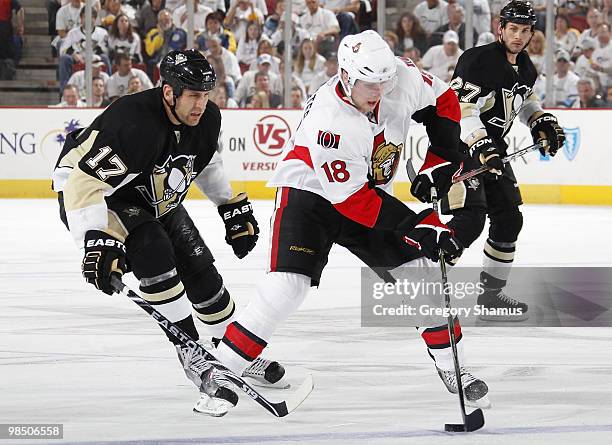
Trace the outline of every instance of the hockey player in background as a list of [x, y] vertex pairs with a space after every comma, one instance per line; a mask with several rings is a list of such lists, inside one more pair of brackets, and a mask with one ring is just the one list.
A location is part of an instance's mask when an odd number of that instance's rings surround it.
[[[221, 115], [218, 107], [207, 98], [217, 82], [214, 71], [204, 56], [194, 50], [170, 52], [161, 62], [161, 87], [121, 98], [107, 108], [89, 127], [69, 134], [53, 174], [53, 188], [59, 193], [60, 215], [80, 249], [84, 249], [82, 272], [85, 279], [105, 293], [112, 295], [111, 274], [121, 275], [131, 270], [139, 280], [141, 297], [197, 341], [199, 337], [192, 314], [192, 309], [214, 338], [221, 338], [235, 311], [234, 302], [213, 263], [214, 259], [182, 203], [192, 182], [196, 183], [217, 207], [226, 228], [226, 239], [239, 259], [245, 256], [255, 247], [259, 230], [246, 194], [234, 196], [216, 148], [221, 126]], [[170, 333], [165, 333], [174, 344], [187, 377], [200, 389], [201, 397], [194, 409], [215, 416], [223, 415], [238, 398], [210, 364], [181, 345]], [[278, 363], [260, 359], [244, 370], [244, 374], [264, 385], [282, 385], [284, 370]]]
[[533, 90], [537, 72], [525, 49], [533, 35], [536, 16], [530, 3], [516, 0], [512, 0], [501, 9], [497, 42], [467, 50], [459, 59], [450, 85], [457, 93], [461, 108], [461, 144], [463, 151], [470, 154], [473, 161], [465, 163], [470, 169], [484, 164], [490, 168], [490, 173], [453, 185], [441, 206], [442, 212], [454, 215], [449, 225], [466, 248], [476, 240], [483, 230], [487, 214], [490, 221], [489, 233], [484, 249], [484, 257], [481, 281], [484, 291], [478, 298], [478, 303], [488, 309], [504, 309], [497, 314], [481, 315], [484, 320], [521, 321], [528, 318], [528, 305], [506, 295], [503, 291], [514, 259], [516, 242], [524, 220], [519, 209], [522, 199], [515, 176], [509, 164], [504, 165], [501, 160], [506, 154], [507, 144], [504, 140], [517, 116], [530, 128], [534, 142], [547, 141], [547, 148], [540, 151], [553, 157], [563, 145], [565, 138], [564, 132], [553, 115], [543, 111]]
[[[277, 187], [276, 207], [272, 219], [270, 271], [257, 287], [257, 291], [246, 308], [228, 327], [216, 353], [217, 359], [239, 374], [258, 358], [276, 329], [302, 303], [312, 285], [317, 287], [333, 243], [343, 246], [373, 269], [392, 269], [407, 263], [437, 269], [438, 249], [443, 249], [448, 258], [457, 258], [463, 249], [433, 210], [427, 209], [417, 214], [389, 193], [396, 172], [412, 118], [426, 126], [431, 142], [424, 166], [412, 186], [412, 192], [428, 200], [432, 184], [441, 195], [447, 193], [453, 175], [459, 171], [463, 156], [458, 152], [460, 111], [456, 95], [449, 87], [436, 77], [420, 72], [411, 60], [396, 58], [384, 40], [375, 31], [366, 31], [359, 34], [346, 36], [341, 42], [338, 53], [339, 73], [326, 82], [307, 102], [302, 119], [292, 139], [285, 148], [282, 159], [268, 185]], [[439, 374], [449, 391], [456, 393], [457, 389], [447, 325], [419, 329]], [[487, 385], [462, 367], [462, 382], [468, 404], [488, 407]], [[461, 341], [461, 327], [456, 319], [455, 332]]]

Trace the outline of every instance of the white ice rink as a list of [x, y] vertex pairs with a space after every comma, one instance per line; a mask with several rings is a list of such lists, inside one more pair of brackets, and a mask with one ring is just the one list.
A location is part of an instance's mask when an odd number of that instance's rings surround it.
[[[612, 328], [465, 328], [464, 343], [472, 369], [489, 384], [493, 409], [485, 411], [486, 427], [475, 434], [452, 436], [443, 432], [444, 422], [459, 422], [458, 399], [445, 390], [415, 329], [359, 327], [360, 263], [341, 248], [334, 248], [319, 289], [312, 291], [302, 308], [277, 332], [265, 354], [286, 364], [291, 382], [298, 383], [306, 373], [314, 374], [315, 390], [298, 411], [279, 421], [242, 395], [239, 405], [224, 418], [201, 417], [190, 411], [198, 393], [183, 375], [174, 351], [152, 319], [130, 301], [118, 296], [108, 297], [85, 284], [80, 274], [80, 255], [59, 220], [54, 200], [0, 200], [0, 423], [64, 423], [64, 440], [49, 443], [104, 442], [158, 443], [329, 444], [612, 444]], [[518, 244], [516, 264], [612, 266], [612, 208], [569, 206], [523, 206], [525, 224]], [[263, 233], [255, 250], [245, 260], [237, 260], [225, 242], [222, 222], [209, 201], [191, 201], [186, 204], [217, 260], [216, 264], [236, 301], [243, 306], [265, 272], [268, 243], [267, 221], [272, 211], [272, 202], [254, 202]], [[463, 265], [480, 265], [483, 237], [462, 258]], [[279, 390], [268, 392], [271, 398], [283, 396]]]

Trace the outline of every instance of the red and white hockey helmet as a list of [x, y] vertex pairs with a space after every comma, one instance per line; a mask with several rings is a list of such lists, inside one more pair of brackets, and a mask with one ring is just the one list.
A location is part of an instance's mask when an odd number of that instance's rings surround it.
[[348, 86], [340, 77], [346, 93], [350, 97], [351, 91], [357, 80], [374, 83], [386, 83], [384, 91], [390, 91], [395, 85], [397, 72], [395, 55], [378, 33], [372, 30], [368, 30], [361, 33], [344, 37], [340, 43], [338, 53], [339, 74], [343, 69], [348, 75]]

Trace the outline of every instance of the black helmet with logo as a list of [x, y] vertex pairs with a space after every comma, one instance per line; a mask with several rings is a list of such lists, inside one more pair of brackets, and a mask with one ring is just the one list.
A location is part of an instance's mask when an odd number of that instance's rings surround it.
[[512, 0], [502, 8], [500, 12], [500, 22], [502, 26], [508, 23], [527, 24], [534, 26], [537, 20], [536, 15], [531, 3], [527, 1], [516, 0]]
[[160, 76], [162, 81], [172, 87], [174, 96], [179, 97], [182, 93], [184, 89], [199, 91], [210, 91], [215, 88], [216, 80], [216, 75], [213, 68], [204, 56], [198, 51], [194, 49], [180, 51], [172, 51], [167, 54], [162, 61], [160, 67]]

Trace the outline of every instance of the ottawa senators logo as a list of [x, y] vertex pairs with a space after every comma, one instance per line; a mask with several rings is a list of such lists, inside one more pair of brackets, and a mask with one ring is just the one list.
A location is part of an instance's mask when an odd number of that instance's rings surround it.
[[386, 142], [383, 129], [374, 139], [374, 147], [372, 155], [372, 174], [375, 185], [383, 185], [388, 183], [394, 175], [398, 165], [404, 145], [403, 143], [396, 145], [390, 142]]
[[170, 155], [161, 167], [156, 165], [150, 177], [150, 186], [136, 186], [137, 190], [142, 194], [145, 199], [156, 211], [156, 217], [160, 217], [178, 206], [182, 201], [187, 192], [192, 180], [198, 175], [193, 171], [195, 155], [181, 155], [174, 157]]

